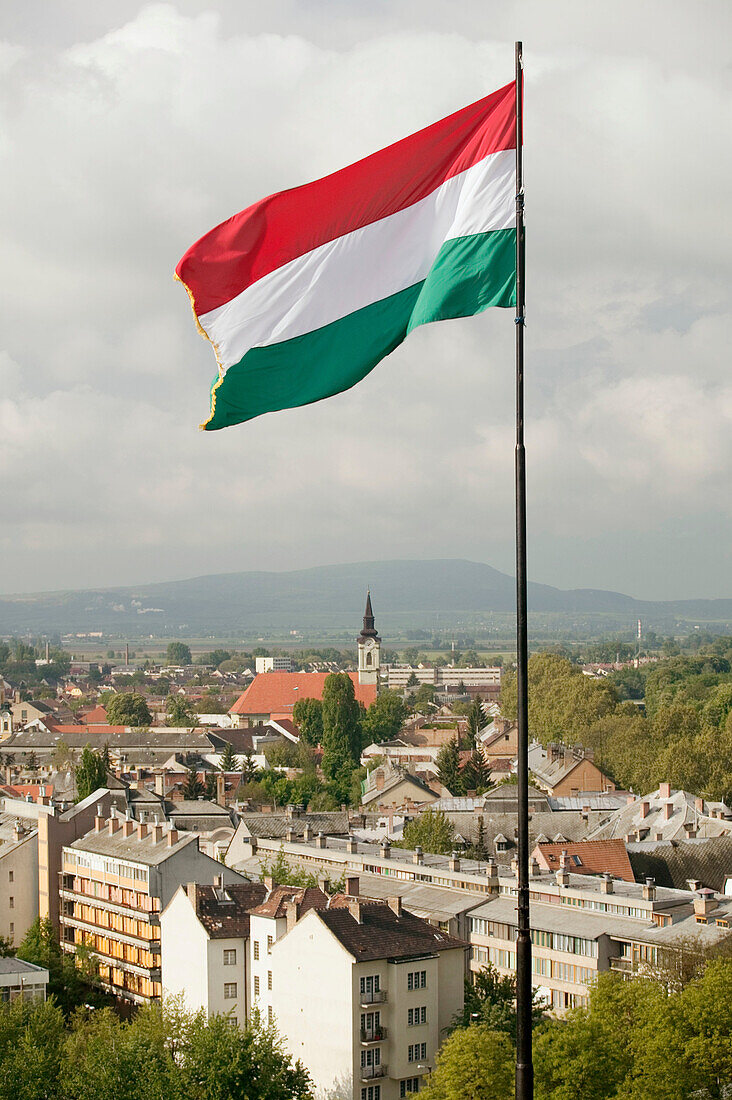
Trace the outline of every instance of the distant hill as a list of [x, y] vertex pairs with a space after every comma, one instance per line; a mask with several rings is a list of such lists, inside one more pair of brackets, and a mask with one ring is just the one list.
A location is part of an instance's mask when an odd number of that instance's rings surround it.
[[[485, 564], [456, 559], [426, 561], [402, 560], [324, 566], [288, 572], [239, 572], [147, 585], [0, 597], [0, 634], [33, 631], [128, 633], [130, 637], [179, 633], [231, 636], [262, 630], [290, 630], [355, 629], [359, 624], [367, 585], [372, 589], [378, 626], [446, 626], [492, 614], [510, 614], [514, 609], [515, 579]], [[640, 616], [647, 624], [670, 626], [675, 621], [732, 624], [732, 599], [649, 602], [615, 592], [591, 589], [562, 590], [551, 586], [529, 583], [529, 612], [585, 621], [592, 616], [608, 617], [614, 625], [629, 625]]]

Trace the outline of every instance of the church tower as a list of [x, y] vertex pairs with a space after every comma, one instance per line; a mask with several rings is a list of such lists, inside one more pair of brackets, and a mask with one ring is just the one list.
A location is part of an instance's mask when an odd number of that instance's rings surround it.
[[381, 640], [375, 627], [370, 594], [369, 590], [367, 597], [365, 612], [363, 620], [363, 628], [357, 640], [358, 646], [358, 676], [360, 684], [367, 684], [378, 685], [380, 662], [380, 646]]

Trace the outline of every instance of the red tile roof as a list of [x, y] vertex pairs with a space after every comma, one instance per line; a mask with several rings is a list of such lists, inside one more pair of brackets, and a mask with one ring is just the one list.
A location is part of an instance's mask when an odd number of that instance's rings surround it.
[[85, 725], [98, 724], [108, 724], [107, 713], [104, 707], [99, 705], [82, 715], [82, 720]]
[[[268, 672], [257, 675], [249, 686], [230, 709], [230, 713], [244, 715], [268, 715], [273, 718], [291, 718], [294, 705], [297, 700], [303, 698], [312, 698], [321, 699], [326, 678], [329, 673], [309, 673]], [[353, 682], [356, 700], [368, 707], [375, 701], [377, 693], [376, 685], [361, 685], [358, 681], [358, 673], [347, 673]]]
[[[599, 840], [559, 843], [540, 843], [534, 851], [541, 864], [551, 871], [559, 870], [562, 850], [567, 852], [568, 862], [567, 869], [574, 874], [601, 874], [607, 872], [619, 879], [629, 882], [635, 882], [635, 877], [623, 839], [615, 840]], [[576, 858], [581, 863], [575, 863]]]
[[45, 724], [50, 732], [60, 734], [83, 733], [95, 733], [99, 734], [124, 733], [129, 728], [125, 726], [112, 726], [107, 724], [101, 725], [97, 724], [81, 725], [60, 724], [54, 722], [46, 721]]
[[11, 784], [9, 785], [0, 785], [0, 793], [4, 793], [11, 798], [24, 798], [29, 794], [35, 802], [40, 797], [52, 797], [53, 793], [53, 786], [50, 784]]

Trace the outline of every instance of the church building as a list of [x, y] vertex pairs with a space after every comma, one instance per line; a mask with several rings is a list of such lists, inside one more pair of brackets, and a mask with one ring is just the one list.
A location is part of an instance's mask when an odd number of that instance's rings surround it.
[[[269, 671], [258, 674], [228, 712], [238, 728], [246, 728], [273, 720], [292, 719], [294, 706], [298, 699], [310, 698], [321, 699], [326, 678], [329, 673], [319, 673]], [[353, 681], [355, 698], [367, 708], [375, 701], [378, 689], [381, 639], [376, 629], [369, 591], [367, 598], [361, 634], [357, 637], [358, 653], [358, 672], [347, 673]]]

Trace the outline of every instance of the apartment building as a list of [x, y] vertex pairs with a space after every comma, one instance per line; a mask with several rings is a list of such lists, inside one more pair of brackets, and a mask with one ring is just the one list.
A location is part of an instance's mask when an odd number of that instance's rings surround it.
[[107, 819], [97, 814], [92, 830], [62, 849], [60, 879], [60, 922], [62, 947], [72, 953], [80, 943], [89, 946], [99, 961], [102, 986], [121, 998], [144, 1004], [160, 998], [162, 992], [160, 954], [161, 949], [160, 914], [182, 884], [192, 882], [211, 885], [219, 875], [223, 886], [243, 881], [240, 875], [201, 852], [197, 835], [180, 833], [170, 825], [140, 823], [114, 813]]
[[[0, 937], [10, 941], [17, 948], [28, 929], [38, 915], [38, 838], [37, 819], [19, 816], [14, 813], [2, 812], [0, 816]], [[20, 811], [29, 804], [18, 802]]]
[[180, 996], [186, 1009], [193, 1011], [203, 1009], [207, 1015], [225, 1014], [240, 1027], [245, 1025], [249, 1012], [247, 991], [249, 986], [248, 949], [250, 925], [250, 911], [264, 901], [268, 891], [264, 883], [242, 882], [225, 886], [219, 874], [211, 885], [189, 883], [179, 888], [160, 916], [162, 997]]
[[293, 903], [287, 909], [285, 934], [271, 945], [267, 970], [271, 977], [268, 999], [287, 1050], [307, 1065], [318, 1092], [326, 1091], [355, 1100], [392, 1100], [418, 1091], [423, 1078], [435, 1064], [435, 1055], [449, 1022], [463, 1006], [464, 954], [468, 946], [403, 909], [399, 897], [382, 904], [354, 897], [332, 899], [327, 908], [311, 908], [302, 915]]

